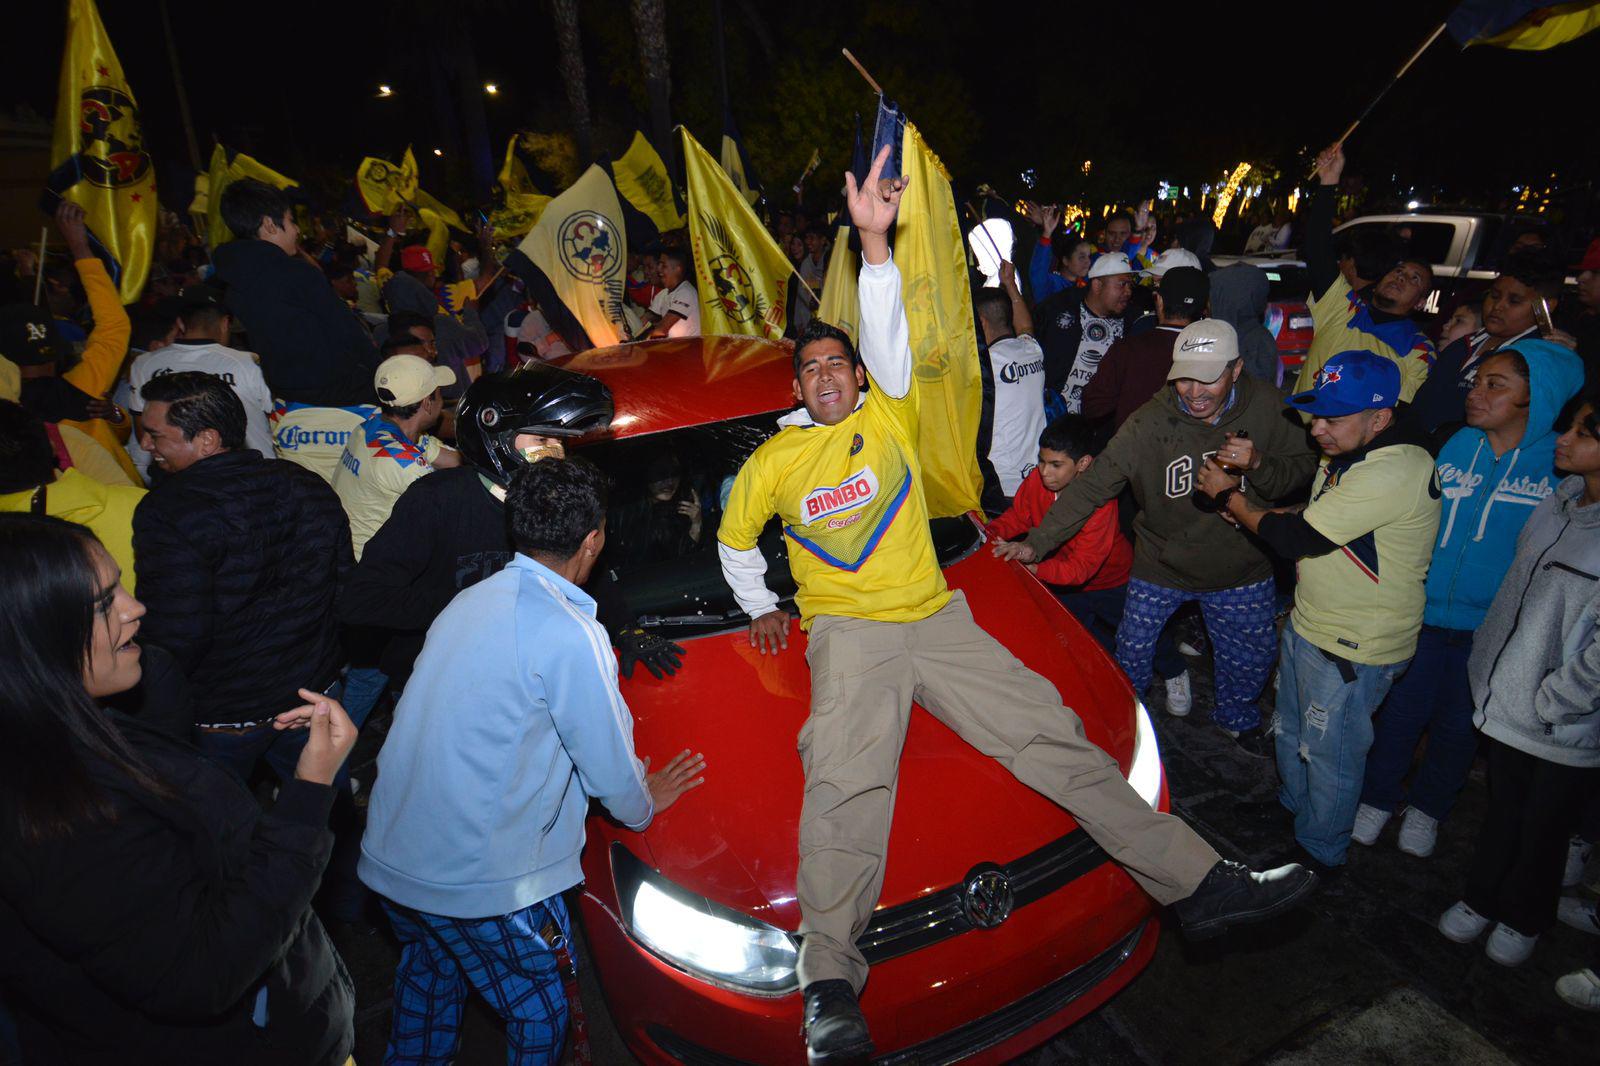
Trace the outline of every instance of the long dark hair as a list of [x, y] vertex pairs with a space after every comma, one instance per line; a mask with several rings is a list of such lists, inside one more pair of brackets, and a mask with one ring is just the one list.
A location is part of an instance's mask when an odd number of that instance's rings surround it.
[[115, 820], [111, 797], [90, 776], [89, 761], [101, 763], [139, 788], [160, 795], [171, 790], [151, 773], [83, 687], [83, 669], [92, 651], [99, 593], [95, 570], [96, 536], [87, 528], [52, 517], [8, 512], [0, 515], [0, 809], [12, 818], [22, 839], [32, 841], [71, 834], [80, 824]]

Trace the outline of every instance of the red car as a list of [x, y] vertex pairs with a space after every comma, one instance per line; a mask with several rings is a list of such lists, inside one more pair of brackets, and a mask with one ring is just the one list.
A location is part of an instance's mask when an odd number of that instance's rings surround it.
[[[806, 1060], [795, 966], [797, 831], [804, 782], [795, 737], [807, 716], [810, 688], [804, 637], [796, 627], [786, 652], [763, 657], [748, 640], [748, 623], [722, 580], [714, 540], [720, 502], [740, 465], [793, 405], [790, 349], [754, 339], [708, 338], [646, 342], [585, 353], [565, 365], [600, 379], [612, 392], [615, 413], [610, 437], [582, 450], [614, 476], [611, 518], [692, 498], [702, 508], [699, 535], [689, 550], [666, 557], [633, 543], [601, 557], [602, 572], [643, 623], [688, 648], [678, 676], [658, 681], [641, 669], [621, 686], [635, 717], [636, 748], [662, 757], [687, 745], [707, 755], [706, 784], [636, 834], [597, 814], [589, 819], [580, 915], [615, 1023], [634, 1054], [647, 1063], [801, 1063]], [[885, 882], [878, 910], [859, 943], [873, 968], [861, 1000], [883, 1063], [999, 1062], [1035, 1046], [1105, 1002], [1141, 970], [1154, 951], [1159, 928], [1154, 904], [1060, 808], [1029, 789], [930, 716], [914, 712], [904, 747]], [[993, 558], [974, 515], [933, 521], [933, 535], [948, 582], [966, 593], [977, 621], [1032, 668], [1049, 678], [1149, 803], [1167, 809], [1164, 777], [1150, 719], [1111, 660], [1025, 568]], [[792, 595], [783, 536], [775, 521], [761, 541], [773, 587]]]

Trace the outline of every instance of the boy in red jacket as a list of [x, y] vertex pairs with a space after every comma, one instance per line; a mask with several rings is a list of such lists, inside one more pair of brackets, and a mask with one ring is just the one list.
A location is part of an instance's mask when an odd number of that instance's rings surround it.
[[[1100, 507], [1077, 534], [1038, 562], [1025, 565], [1050, 587], [1060, 601], [1111, 654], [1115, 655], [1115, 634], [1120, 623], [1132, 561], [1132, 549], [1119, 524], [1117, 501], [1112, 499]], [[1026, 534], [1040, 522], [1061, 491], [1093, 463], [1090, 428], [1082, 416], [1067, 414], [1048, 425], [1039, 439], [1039, 463], [1020, 484], [1009, 509], [986, 526], [989, 535], [1005, 541]]]

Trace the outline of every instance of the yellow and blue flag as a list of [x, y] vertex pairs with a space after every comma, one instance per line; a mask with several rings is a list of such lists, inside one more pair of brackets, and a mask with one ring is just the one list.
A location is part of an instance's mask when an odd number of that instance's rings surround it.
[[[592, 164], [576, 183], [549, 203], [539, 220], [518, 248], [518, 253], [539, 270], [594, 346], [610, 346], [630, 338], [637, 324], [624, 301], [627, 254], [626, 234], [618, 192], [603, 167]], [[507, 265], [516, 270], [515, 256]]]
[[787, 318], [787, 288], [794, 267], [754, 212], [749, 201], [685, 127], [681, 129], [688, 198], [688, 225], [701, 309], [701, 333], [708, 336], [757, 335], [774, 341], [783, 337]]
[[363, 202], [369, 213], [387, 215], [395, 213], [402, 204], [415, 203], [418, 187], [418, 174], [416, 161], [412, 149], [408, 146], [399, 165], [374, 157], [365, 157], [357, 169], [356, 180], [357, 188]]
[[724, 130], [720, 150], [720, 164], [730, 180], [749, 205], [753, 206], [761, 196], [760, 185], [749, 160], [731, 112], [727, 111], [725, 115]]
[[518, 134], [511, 137], [508, 143], [502, 167], [497, 178], [501, 203], [489, 213], [489, 220], [496, 238], [503, 240], [522, 237], [536, 225], [543, 211], [553, 198], [539, 192], [517, 151], [518, 143], [522, 136]]
[[208, 180], [206, 214], [206, 230], [209, 247], [213, 250], [234, 237], [222, 219], [220, 207], [223, 193], [233, 182], [247, 178], [258, 180], [282, 190], [298, 185], [296, 181], [260, 163], [246, 154], [238, 153], [230, 160], [227, 151], [220, 143], [213, 148], [208, 170]]
[[1600, 27], [1600, 2], [1538, 3], [1523, 0], [1464, 0], [1448, 17], [1446, 25], [1451, 36], [1464, 47], [1475, 44], [1518, 50], [1546, 50], [1571, 41]]
[[812, 316], [845, 331], [854, 345], [858, 343], [859, 305], [857, 266], [859, 252], [850, 248], [851, 225], [844, 224], [837, 227], [825, 273], [819, 305]]
[[51, 155], [52, 172], [47, 182], [47, 202], [63, 197], [84, 208], [85, 219], [125, 303], [136, 301], [148, 276], [156, 237], [158, 208], [153, 161], [145, 149], [139, 108], [93, 0], [69, 0], [66, 37]]
[[895, 230], [894, 255], [903, 279], [903, 295], [913, 355], [913, 387], [918, 389], [919, 419], [917, 448], [922, 471], [922, 487], [930, 517], [961, 515], [979, 504], [982, 480], [976, 457], [977, 436], [982, 410], [982, 390], [972, 299], [963, 237], [948, 172], [923, 140], [917, 128], [892, 107], [880, 105], [879, 136], [903, 122], [898, 164], [892, 159], [883, 173], [904, 173], [910, 181], [902, 197]]
[[650, 220], [661, 233], [682, 227], [686, 221], [676, 201], [667, 168], [660, 155], [641, 132], [636, 131], [628, 150], [612, 163], [612, 174], [619, 193]]

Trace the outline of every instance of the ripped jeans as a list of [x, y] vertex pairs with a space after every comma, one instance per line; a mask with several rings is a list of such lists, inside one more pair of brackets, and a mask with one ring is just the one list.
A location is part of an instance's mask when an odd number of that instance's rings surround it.
[[1364, 781], [1365, 760], [1374, 738], [1373, 717], [1392, 684], [1410, 660], [1381, 665], [1367, 665], [1332, 657], [1296, 634], [1291, 620], [1284, 628], [1280, 646], [1276, 758], [1281, 784], [1279, 800], [1294, 816], [1296, 841], [1317, 860], [1330, 866], [1343, 865]]

